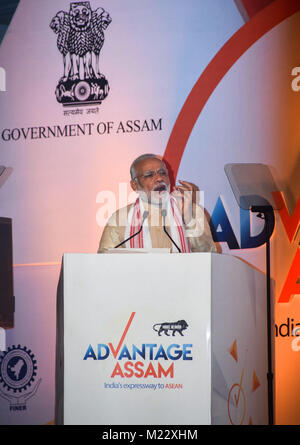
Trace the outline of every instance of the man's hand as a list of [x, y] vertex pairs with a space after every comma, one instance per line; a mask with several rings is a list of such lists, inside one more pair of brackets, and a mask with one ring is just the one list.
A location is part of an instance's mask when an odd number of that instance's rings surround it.
[[179, 208], [181, 212], [184, 223], [187, 224], [195, 217], [195, 208], [196, 204], [199, 199], [199, 188], [195, 184], [185, 181], [179, 180], [180, 184], [174, 187], [172, 194], [176, 199]]

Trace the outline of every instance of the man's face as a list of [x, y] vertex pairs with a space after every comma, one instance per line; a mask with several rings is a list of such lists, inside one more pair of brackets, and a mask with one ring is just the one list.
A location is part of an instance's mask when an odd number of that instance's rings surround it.
[[170, 181], [166, 167], [163, 162], [156, 158], [148, 158], [141, 161], [137, 164], [135, 168], [136, 174], [136, 179], [131, 181], [131, 185], [134, 191], [139, 192], [144, 192], [147, 200], [156, 203], [161, 201], [165, 198], [168, 193], [170, 189]]

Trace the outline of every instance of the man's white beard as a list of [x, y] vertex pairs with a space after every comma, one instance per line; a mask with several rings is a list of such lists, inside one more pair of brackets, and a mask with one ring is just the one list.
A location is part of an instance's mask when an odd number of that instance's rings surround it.
[[143, 190], [138, 189], [138, 193], [140, 197], [143, 201], [149, 205], [162, 206], [167, 202], [170, 196], [170, 185], [168, 185], [166, 190], [164, 191], [159, 192], [157, 191], [153, 191], [148, 194]]

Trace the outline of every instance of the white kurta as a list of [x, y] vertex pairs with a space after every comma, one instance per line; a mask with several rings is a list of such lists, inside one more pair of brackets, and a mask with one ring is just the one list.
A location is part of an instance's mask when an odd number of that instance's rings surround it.
[[[191, 252], [216, 252], [217, 250], [212, 238], [210, 229], [203, 207], [197, 205], [195, 217], [191, 220], [189, 224], [184, 224], [184, 228]], [[105, 227], [99, 244], [98, 253], [104, 253], [113, 248], [126, 239], [125, 232], [128, 216], [130, 209], [133, 203], [116, 211], [109, 219]], [[147, 208], [149, 214], [147, 219], [152, 243], [152, 248], [168, 248], [171, 252], [172, 242], [165, 233], [163, 229], [163, 221], [160, 207], [153, 205], [148, 205]], [[167, 215], [166, 222], [166, 228], [170, 234], [169, 220]], [[126, 247], [124, 243], [122, 247]]]

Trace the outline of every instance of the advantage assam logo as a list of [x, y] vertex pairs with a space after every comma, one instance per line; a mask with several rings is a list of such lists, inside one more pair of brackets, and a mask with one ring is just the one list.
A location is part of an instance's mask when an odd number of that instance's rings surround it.
[[[159, 379], [164, 378], [174, 378], [175, 374], [175, 364], [179, 361], [188, 361], [193, 360], [192, 352], [193, 344], [182, 344], [172, 343], [165, 345], [153, 343], [129, 344], [124, 343], [125, 338], [135, 315], [133, 311], [129, 319], [116, 349], [111, 342], [107, 343], [99, 343], [94, 346], [91, 343], [87, 348], [83, 360], [96, 360], [94, 361], [113, 360], [110, 377], [129, 378], [135, 377], [138, 378], [145, 378], [150, 377]], [[185, 321], [184, 330], [188, 326]]]

